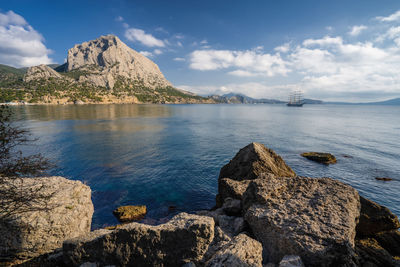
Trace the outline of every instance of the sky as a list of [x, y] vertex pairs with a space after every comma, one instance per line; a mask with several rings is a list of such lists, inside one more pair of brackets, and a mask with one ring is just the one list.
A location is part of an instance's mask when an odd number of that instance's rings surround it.
[[17, 67], [26, 67], [41, 64], [57, 63], [61, 64], [65, 62], [68, 50], [76, 44], [95, 39], [102, 35], [114, 34], [133, 49], [140, 52], [155, 62], [169, 81], [177, 87], [202, 95], [240, 93], [257, 98], [272, 98], [286, 100], [291, 90], [302, 89], [305, 97], [330, 101], [365, 102], [400, 97], [400, 0], [369, 1], [365, 0], [307, 1], [290, 0], [276, 1], [260, 0], [244, 1], [206, 0], [158, 1], [114, 0], [80, 1], [0, 0], [0, 63]]

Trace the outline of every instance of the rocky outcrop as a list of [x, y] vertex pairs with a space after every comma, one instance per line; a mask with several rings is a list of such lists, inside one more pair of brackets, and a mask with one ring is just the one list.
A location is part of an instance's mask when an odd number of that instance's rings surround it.
[[338, 181], [327, 178], [307, 178], [301, 177], [289, 178], [281, 177], [277, 178], [269, 176], [252, 181], [244, 195], [243, 204], [245, 210], [245, 218], [257, 239], [262, 242], [269, 261], [277, 263], [286, 255], [299, 255], [307, 266], [328, 266], [352, 261], [356, 225], [358, 220], [360, 207], [359, 196], [355, 189]]
[[335, 156], [329, 153], [315, 152], [305, 152], [300, 155], [310, 160], [320, 163], [328, 165], [329, 164], [333, 164], [337, 162]]
[[78, 70], [87, 74], [80, 77], [80, 82], [88, 81], [98, 86], [113, 88], [116, 82], [126, 79], [133, 81], [142, 81], [144, 86], [153, 88], [160, 87], [172, 86], [165, 78], [156, 64], [149, 59], [129, 47], [117, 37], [113, 35], [106, 35], [94, 40], [75, 45], [75, 46], [68, 51], [68, 55], [66, 68], [68, 72], [74, 71]]
[[65, 263], [69, 266], [78, 266], [86, 262], [90, 262], [98, 264], [102, 266], [108, 265], [129, 266], [180, 266], [187, 262], [196, 262], [200, 261], [206, 252], [214, 237], [214, 222], [212, 218], [203, 216], [191, 215], [185, 213], [181, 213], [172, 218], [168, 223], [156, 226], [134, 223], [127, 224], [113, 231], [105, 230], [94, 231], [88, 235], [64, 242], [63, 250]]
[[119, 221], [122, 222], [130, 222], [141, 219], [142, 218], [146, 215], [147, 211], [146, 206], [142, 205], [140, 205], [134, 206], [130, 205], [128, 206], [123, 206], [119, 207], [113, 211], [114, 216], [116, 216]]
[[281, 177], [295, 177], [296, 175], [294, 171], [286, 164], [282, 158], [271, 149], [266, 148], [263, 144], [257, 143], [251, 143], [240, 150], [230, 162], [221, 169], [219, 176], [220, 179], [227, 178], [238, 181], [256, 179], [260, 174], [265, 173], [272, 174]]
[[[73, 181], [60, 177], [48, 177], [46, 178], [36, 178], [10, 179], [10, 181], [15, 188], [19, 188], [21, 194], [28, 194], [31, 192], [39, 192], [44, 201], [33, 199], [29, 205], [28, 211], [16, 214], [6, 220], [0, 221], [0, 254], [1, 258], [30, 258], [53, 250], [61, 247], [64, 240], [72, 238], [89, 233], [91, 225], [93, 210], [93, 205], [91, 199], [91, 189], [79, 181]], [[41, 206], [36, 209], [39, 204]]]
[[257, 143], [252, 143], [241, 149], [229, 163], [222, 167], [219, 175], [218, 184], [217, 207], [221, 207], [226, 197], [229, 198], [241, 199], [250, 181], [257, 178], [262, 174], [275, 175], [281, 177], [295, 177], [296, 175], [294, 171], [284, 162], [284, 160], [271, 149], [266, 148], [263, 144]]
[[37, 66], [29, 67], [26, 73], [23, 78], [25, 82], [29, 82], [33, 80], [45, 79], [47, 80], [51, 78], [56, 79], [62, 79], [63, 77], [53, 69], [46, 65], [42, 64]]
[[209, 267], [262, 267], [262, 245], [257, 241], [251, 238], [244, 234], [240, 234], [235, 236], [232, 240], [219, 249], [207, 263], [206, 266]]
[[361, 237], [371, 237], [380, 232], [394, 230], [400, 228], [400, 223], [396, 215], [393, 214], [389, 209], [363, 197], [360, 197], [361, 207], [361, 211], [360, 218], [359, 222], [357, 226], [357, 235]]

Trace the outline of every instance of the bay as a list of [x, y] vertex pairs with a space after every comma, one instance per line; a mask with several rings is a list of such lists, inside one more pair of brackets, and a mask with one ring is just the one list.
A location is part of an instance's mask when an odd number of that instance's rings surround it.
[[[352, 185], [363, 195], [391, 209], [396, 215], [400, 215], [400, 106], [306, 105], [300, 108], [277, 105], [77, 105], [49, 106], [24, 106], [12, 107], [23, 125], [29, 129], [38, 140], [35, 146], [24, 148], [27, 153], [40, 152], [58, 165], [49, 173], [81, 181], [92, 187], [95, 210], [92, 225], [94, 229], [118, 223], [112, 214], [113, 209], [121, 205], [147, 204], [148, 214], [143, 222], [152, 223], [161, 223], [180, 211], [191, 212], [212, 207], [215, 203], [219, 170], [243, 147], [252, 142], [260, 142], [279, 153], [298, 175], [317, 177], [331, 177]], [[321, 165], [301, 157], [300, 153], [307, 151], [331, 152], [337, 157], [339, 163], [329, 166]], [[379, 181], [374, 177], [390, 177], [395, 180], [389, 182]]]

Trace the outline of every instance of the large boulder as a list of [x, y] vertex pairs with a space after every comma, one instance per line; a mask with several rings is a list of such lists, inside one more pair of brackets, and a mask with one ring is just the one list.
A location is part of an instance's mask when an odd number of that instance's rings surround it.
[[262, 267], [262, 245], [257, 241], [251, 238], [244, 234], [239, 235], [234, 237], [231, 241], [226, 244], [216, 252], [212, 258], [207, 262], [206, 266], [209, 267]]
[[[50, 252], [55, 249], [61, 248], [64, 240], [86, 234], [90, 232], [92, 217], [94, 209], [91, 199], [91, 188], [78, 181], [74, 181], [66, 179], [62, 177], [48, 177], [44, 178], [28, 178], [8, 179], [6, 184], [11, 188], [28, 199], [30, 195], [37, 197], [29, 200], [23, 208], [11, 216], [4, 218], [0, 221], [0, 258], [28, 258], [37, 256], [44, 253]], [[12, 209], [15, 203], [8, 203]]]
[[243, 204], [245, 215], [245, 219], [257, 239], [262, 242], [268, 262], [278, 263], [284, 255], [299, 255], [307, 266], [330, 266], [345, 264], [352, 262], [356, 224], [358, 220], [360, 209], [360, 204], [358, 192], [354, 188], [335, 180], [328, 178], [311, 178], [299, 177], [291, 178], [267, 176], [252, 181], [243, 197]]
[[208, 249], [214, 237], [214, 222], [211, 217], [192, 215], [181, 213], [174, 217], [167, 223], [157, 226], [153, 226], [137, 223], [131, 223], [120, 227], [113, 231], [107, 230], [101, 230], [95, 231], [87, 235], [64, 242], [63, 249], [65, 263], [69, 266], [78, 266], [86, 262], [91, 262], [102, 266], [106, 265], [129, 266], [179, 266], [189, 262], [196, 262], [200, 261]]
[[396, 215], [393, 214], [389, 209], [363, 197], [360, 197], [361, 207], [360, 218], [359, 222], [357, 226], [357, 235], [361, 237], [372, 237], [380, 232], [394, 230], [400, 228], [400, 223]]
[[226, 198], [242, 199], [242, 196], [251, 180], [258, 178], [262, 174], [267, 174], [272, 176], [287, 177], [295, 177], [296, 175], [294, 171], [287, 165], [281, 157], [272, 150], [259, 143], [252, 143], [241, 149], [229, 163], [222, 167], [219, 175], [218, 184], [218, 194], [216, 200], [216, 206], [220, 208]]
[[295, 177], [296, 175], [294, 171], [287, 165], [281, 157], [272, 150], [259, 143], [251, 143], [239, 151], [231, 161], [222, 168], [219, 175], [219, 179], [228, 178], [239, 181], [256, 179], [261, 173], [267, 173], [282, 177]]

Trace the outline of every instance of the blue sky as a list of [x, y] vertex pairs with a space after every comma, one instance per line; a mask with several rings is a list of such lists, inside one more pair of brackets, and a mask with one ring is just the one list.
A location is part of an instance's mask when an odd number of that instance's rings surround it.
[[381, 100], [400, 96], [400, 1], [392, 1], [216, 1], [52, 1], [0, 1], [0, 63], [18, 67], [36, 65], [42, 63], [64, 63], [68, 49], [79, 43], [97, 38], [101, 35], [114, 34], [132, 48], [143, 53], [157, 63], [164, 74], [175, 86], [204, 95], [216, 93], [221, 94], [231, 92], [242, 93], [255, 97], [286, 99], [290, 91], [299, 88], [303, 90], [306, 97], [327, 100], [358, 101]]

